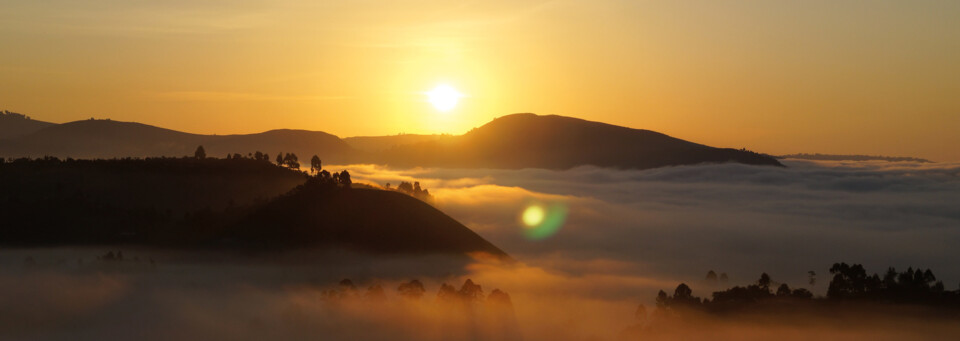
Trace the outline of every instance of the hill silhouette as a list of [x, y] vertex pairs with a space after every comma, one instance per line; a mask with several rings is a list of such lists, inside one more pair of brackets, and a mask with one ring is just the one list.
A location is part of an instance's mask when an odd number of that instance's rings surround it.
[[0, 140], [18, 138], [27, 135], [44, 128], [54, 125], [54, 123], [34, 120], [28, 116], [4, 110], [0, 112]]
[[407, 134], [398, 134], [400, 135], [382, 136], [364, 136], [348, 137], [343, 139], [347, 144], [356, 149], [371, 153], [382, 152], [400, 146], [433, 141], [450, 138], [452, 135], [441, 135], [437, 134], [431, 135]]
[[933, 161], [921, 158], [912, 157], [892, 156], [870, 155], [853, 155], [831, 154], [823, 154], [817, 153], [813, 154], [801, 153], [796, 154], [792, 154], [775, 156], [779, 159], [795, 159], [821, 161], [877, 161], [900, 162], [932, 163]]
[[[460, 223], [428, 204], [401, 193], [374, 189], [353, 188], [336, 190], [318, 185], [307, 185], [269, 203], [229, 229], [231, 238], [245, 241], [259, 247], [288, 247], [292, 246], [311, 247], [335, 244], [371, 251], [395, 253], [462, 253], [483, 252], [500, 257], [506, 257], [505, 253]], [[263, 226], [273, 226], [269, 230]]]
[[711, 147], [675, 138], [653, 131], [629, 128], [555, 115], [514, 114], [498, 118], [463, 135], [405, 135], [374, 137], [356, 137], [344, 139], [323, 132], [300, 130], [273, 130], [262, 133], [218, 136], [185, 133], [138, 123], [103, 120], [87, 120], [48, 126], [21, 137], [0, 141], [0, 156], [8, 158], [54, 156], [58, 157], [89, 158], [183, 156], [192, 154], [197, 145], [204, 145], [208, 155], [220, 157], [233, 153], [259, 151], [272, 155], [291, 152], [303, 157], [318, 155], [325, 164], [372, 163], [403, 167], [541, 168], [562, 169], [583, 165], [629, 169], [640, 169], [704, 163], [736, 162], [745, 164], [782, 166], [775, 158], [746, 150]]
[[233, 159], [164, 158], [104, 160], [62, 160], [48, 158], [34, 160], [20, 159], [0, 164], [0, 216], [4, 217], [0, 230], [0, 245], [12, 246], [140, 245], [179, 248], [225, 248], [255, 250], [338, 247], [376, 253], [465, 254], [482, 251], [503, 258], [506, 254], [463, 225], [429, 205], [408, 195], [392, 191], [354, 188], [260, 160]]
[[19, 138], [0, 143], [0, 155], [13, 158], [50, 156], [88, 159], [126, 157], [175, 157], [191, 155], [198, 145], [204, 145], [208, 155], [220, 157], [230, 154], [260, 151], [273, 155], [277, 153], [293, 153], [303, 156], [317, 155], [324, 159], [346, 163], [361, 154], [335, 136], [322, 132], [299, 130], [274, 130], [256, 134], [224, 135], [203, 135], [186, 133], [139, 123], [92, 119], [49, 126]]
[[380, 154], [380, 161], [391, 165], [404, 166], [518, 168], [541, 168], [564, 169], [582, 165], [593, 165], [603, 167], [643, 169], [668, 166], [704, 163], [737, 162], [746, 164], [782, 166], [776, 159], [750, 151], [711, 147], [686, 141], [648, 130], [635, 129], [555, 115], [543, 116], [532, 114], [515, 114], [498, 118], [463, 135], [395, 147]]

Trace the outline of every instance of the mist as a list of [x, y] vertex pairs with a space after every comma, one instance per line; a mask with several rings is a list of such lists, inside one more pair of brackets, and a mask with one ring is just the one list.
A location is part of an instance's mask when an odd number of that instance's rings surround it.
[[[49, 339], [198, 339], [507, 340], [630, 340], [630, 331], [657, 314], [634, 315], [639, 304], [653, 312], [655, 294], [687, 282], [700, 297], [722, 288], [703, 281], [708, 270], [729, 274], [728, 286], [752, 283], [764, 271], [775, 280], [823, 295], [830, 279], [827, 269], [834, 261], [861, 263], [872, 272], [911, 266], [932, 268], [950, 291], [956, 288], [960, 274], [951, 264], [960, 235], [960, 164], [866, 163], [787, 161], [787, 168], [725, 164], [676, 167], [641, 171], [580, 167], [563, 171], [532, 169], [516, 170], [396, 169], [367, 165], [326, 166], [330, 169], [349, 169], [356, 181], [379, 185], [417, 180], [434, 195], [433, 204], [512, 255], [516, 264], [479, 257], [407, 256], [373, 256], [338, 250], [285, 252], [254, 256], [118, 247], [2, 250], [0, 259], [0, 335], [2, 339], [44, 340]], [[694, 314], [668, 317], [643, 336], [647, 339], [784, 339], [837, 338], [866, 339], [943, 338], [960, 332], [954, 321], [897, 313], [901, 307], [878, 311], [829, 313], [798, 311], [776, 316], [747, 316], [736, 319]], [[530, 205], [560, 205], [566, 208], [565, 220], [555, 234], [535, 239], [527, 235], [520, 215]], [[444, 283], [458, 289], [469, 279], [482, 287], [481, 297], [468, 302], [444, 301], [439, 294]], [[401, 296], [396, 288], [414, 279], [424, 283], [425, 293], [414, 301]], [[490, 301], [494, 288], [509, 295], [509, 309]], [[105, 252], [123, 250], [124, 261], [104, 261]], [[346, 289], [337, 283], [349, 278], [356, 289]], [[376, 285], [383, 289], [383, 297], [368, 294]], [[808, 270], [818, 274], [811, 284]]]
[[[952, 264], [960, 233], [960, 163], [820, 162], [786, 160], [786, 168], [723, 164], [671, 167], [648, 170], [618, 170], [584, 167], [561, 171], [535, 169], [513, 170], [460, 170], [438, 169], [393, 170], [370, 166], [349, 166], [358, 180], [379, 184], [418, 181], [436, 197], [436, 206], [524, 262], [579, 274], [597, 268], [580, 264], [595, 262], [618, 264], [616, 273], [664, 277], [691, 282], [701, 279], [707, 271], [727, 272], [734, 283], [752, 282], [761, 271], [781, 280], [799, 284], [807, 281], [807, 270], [825, 275], [830, 264], [841, 261], [861, 263], [870, 268], [921, 266], [934, 269], [949, 288], [956, 288], [960, 274]], [[550, 238], [539, 240], [526, 239], [519, 219], [525, 207], [535, 203], [561, 203], [570, 209], [564, 226]], [[817, 293], [826, 286], [810, 288]], [[821, 275], [824, 284], [830, 279]]]

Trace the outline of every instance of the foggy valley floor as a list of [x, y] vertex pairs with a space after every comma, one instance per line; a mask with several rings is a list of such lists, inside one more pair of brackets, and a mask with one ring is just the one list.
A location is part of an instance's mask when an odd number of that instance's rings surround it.
[[[787, 168], [757, 167], [729, 164], [689, 166], [637, 171], [581, 167], [569, 170], [395, 169], [364, 165], [326, 166], [331, 169], [349, 169], [356, 183], [380, 184], [418, 181], [434, 195], [434, 206], [470, 228], [517, 260], [518, 264], [427, 256], [372, 256], [349, 252], [289, 253], [252, 257], [216, 252], [172, 251], [119, 244], [87, 247], [7, 248], [0, 252], [0, 287], [3, 291], [0, 332], [4, 339], [202, 338], [221, 339], [504, 339], [613, 340], [630, 337], [638, 304], [645, 305], [648, 319], [655, 317], [657, 291], [672, 293], [679, 283], [689, 284], [694, 296], [709, 297], [711, 292], [753, 283], [762, 271], [777, 281], [824, 297], [832, 276], [827, 268], [835, 262], [863, 263], [869, 273], [882, 273], [888, 268], [931, 268], [948, 290], [957, 290], [960, 276], [952, 262], [960, 235], [960, 214], [953, 203], [960, 201], [960, 165], [871, 162], [812, 162], [787, 160]], [[693, 312], [664, 319], [636, 339], [785, 339], [836, 338], [869, 339], [940, 338], [957, 334], [957, 320], [907, 305], [896, 305], [863, 314], [860, 309], [797, 309], [775, 314], [716, 316]], [[527, 235], [520, 216], [531, 205], [566, 208], [562, 226], [550, 236]], [[439, 303], [440, 284], [449, 283], [459, 290], [468, 278], [481, 286], [485, 297], [470, 308]], [[415, 304], [402, 299], [396, 289], [413, 278], [422, 281], [426, 292]], [[486, 299], [495, 288], [509, 294], [514, 316], [488, 307]], [[372, 304], [365, 294], [375, 284], [383, 288], [386, 301]], [[338, 283], [348, 277], [356, 285], [356, 293], [341, 295]], [[729, 276], [724, 284], [704, 280], [709, 270]], [[103, 261], [108, 251], [123, 251], [124, 261]]]

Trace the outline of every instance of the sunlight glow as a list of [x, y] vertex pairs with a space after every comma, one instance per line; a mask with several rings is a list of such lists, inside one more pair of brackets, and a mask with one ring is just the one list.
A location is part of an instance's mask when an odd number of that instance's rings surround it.
[[545, 217], [545, 213], [544, 209], [540, 206], [535, 205], [531, 206], [524, 210], [522, 217], [523, 222], [528, 228], [535, 227], [543, 222]]
[[444, 112], [452, 110], [457, 104], [459, 100], [463, 95], [451, 86], [444, 84], [442, 84], [425, 93], [427, 96], [429, 101], [436, 109]]

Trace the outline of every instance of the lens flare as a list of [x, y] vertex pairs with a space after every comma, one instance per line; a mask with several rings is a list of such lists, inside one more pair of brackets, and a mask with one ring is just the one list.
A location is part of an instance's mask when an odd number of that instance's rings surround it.
[[530, 228], [535, 227], [543, 222], [545, 215], [545, 211], [541, 206], [537, 205], [532, 205], [525, 209], [522, 215], [522, 220], [526, 227]]
[[520, 218], [523, 228], [523, 232], [526, 237], [531, 240], [541, 240], [552, 236], [562, 227], [566, 220], [568, 209], [563, 203], [553, 203], [549, 205], [544, 205], [537, 202], [526, 207], [521, 213]]

